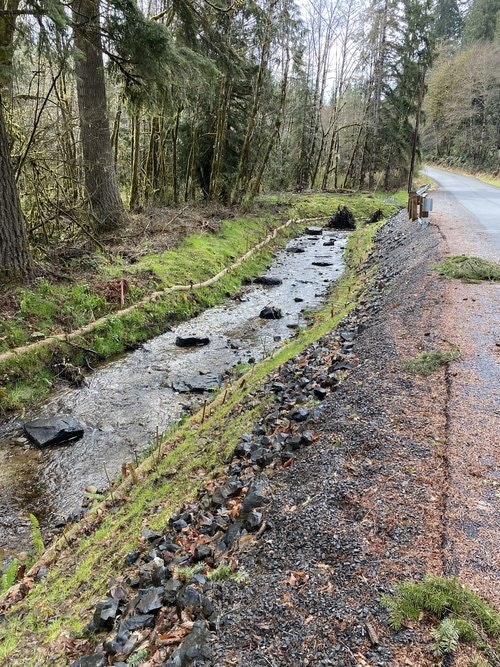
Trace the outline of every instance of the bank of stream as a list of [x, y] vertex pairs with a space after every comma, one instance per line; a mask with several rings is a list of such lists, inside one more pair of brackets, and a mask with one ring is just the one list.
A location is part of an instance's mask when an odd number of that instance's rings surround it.
[[[248, 365], [266, 356], [294, 334], [297, 327], [306, 326], [306, 312], [323, 304], [331, 284], [341, 275], [343, 264], [342, 256], [347, 240], [347, 233], [324, 230], [322, 234], [302, 236], [291, 241], [285, 249], [277, 253], [266, 275], [280, 279], [282, 283], [275, 286], [249, 285], [235, 297], [143, 345], [138, 349], [102, 367], [87, 378], [84, 386], [61, 393], [39, 407], [36, 414], [26, 417], [69, 414], [86, 426], [84, 437], [73, 444], [40, 450], [19, 440], [21, 423], [16, 421], [0, 426], [0, 549], [18, 551], [30, 546], [30, 512], [37, 517], [43, 530], [47, 531], [80, 514], [86, 487], [105, 488], [119, 473], [123, 463], [133, 461], [148, 448], [157, 430], [161, 433], [204, 400], [204, 395], [175, 391], [182, 383], [193, 379], [208, 378], [222, 385], [238, 365]], [[175, 346], [176, 337], [191, 335], [209, 337], [208, 346], [189, 348]], [[284, 316], [279, 319], [261, 319], [258, 314], [267, 306], [279, 308]]]

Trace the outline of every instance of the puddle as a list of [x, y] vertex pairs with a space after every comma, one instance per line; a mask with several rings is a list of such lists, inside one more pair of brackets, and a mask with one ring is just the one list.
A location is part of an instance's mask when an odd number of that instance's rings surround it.
[[[274, 287], [250, 285], [237, 297], [204, 312], [199, 316], [148, 342], [139, 349], [105, 365], [88, 377], [86, 386], [60, 394], [43, 404], [33, 416], [47, 416], [59, 413], [70, 414], [85, 425], [85, 437], [73, 444], [42, 450], [11, 443], [16, 434], [13, 423], [0, 426], [0, 549], [18, 551], [27, 547], [30, 541], [28, 514], [34, 513], [44, 530], [80, 511], [86, 487], [91, 484], [100, 489], [107, 487], [107, 475], [113, 479], [120, 471], [122, 462], [132, 461], [147, 448], [158, 427], [160, 433], [180, 418], [187, 406], [204, 399], [199, 395], [173, 392], [171, 382], [204, 374], [224, 376], [237, 364], [261, 359], [296, 333], [290, 326], [304, 326], [303, 311], [318, 307], [324, 300], [331, 285], [340, 275], [343, 268], [342, 256], [347, 240], [347, 233], [325, 231], [323, 236], [296, 238], [287, 247], [301, 246], [305, 252], [296, 253], [283, 250], [277, 253], [266, 275], [282, 279], [282, 284]], [[211, 344], [200, 348], [181, 348], [174, 346], [177, 335], [209, 336]], [[283, 319], [263, 320], [258, 314], [266, 305], [281, 308]], [[323, 246], [324, 241], [337, 239], [334, 246]], [[313, 266], [318, 261], [329, 266]]]

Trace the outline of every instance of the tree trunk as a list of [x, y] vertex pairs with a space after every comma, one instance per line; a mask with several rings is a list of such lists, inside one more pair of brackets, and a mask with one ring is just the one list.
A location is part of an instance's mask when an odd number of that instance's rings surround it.
[[77, 90], [81, 138], [84, 166], [85, 182], [91, 207], [100, 231], [107, 231], [119, 228], [126, 220], [125, 210], [120, 195], [110, 137], [110, 131], [106, 97], [103, 57], [99, 20], [99, 0], [75, 0], [72, 6], [74, 21], [75, 44], [83, 57], [76, 57]]
[[131, 211], [138, 211], [140, 208], [140, 126], [140, 111], [137, 107], [132, 113], [131, 152], [131, 186], [129, 207]]
[[13, 169], [10, 157], [9, 141], [3, 113], [2, 99], [0, 94], [0, 279], [9, 281], [24, 277], [29, 273], [31, 261], [28, 245], [24, 218], [22, 212]]

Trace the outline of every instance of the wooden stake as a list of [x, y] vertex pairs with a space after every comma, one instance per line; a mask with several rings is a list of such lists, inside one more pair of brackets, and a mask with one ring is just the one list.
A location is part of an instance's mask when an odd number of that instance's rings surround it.
[[129, 463], [128, 465], [128, 469], [132, 478], [134, 484], [138, 484], [138, 478], [135, 467], [133, 463]]

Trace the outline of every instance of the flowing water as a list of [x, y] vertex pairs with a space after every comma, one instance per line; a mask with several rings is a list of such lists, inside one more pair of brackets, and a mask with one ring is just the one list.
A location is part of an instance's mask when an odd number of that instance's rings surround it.
[[[301, 312], [318, 306], [323, 302], [331, 285], [340, 275], [343, 268], [342, 255], [347, 239], [347, 233], [324, 231], [322, 236], [305, 236], [292, 240], [285, 249], [277, 253], [266, 275], [282, 279], [282, 284], [274, 287], [248, 285], [237, 297], [204, 312], [199, 316], [148, 342], [138, 349], [101, 367], [88, 377], [84, 386], [61, 393], [44, 403], [32, 417], [70, 414], [85, 426], [84, 438], [74, 443], [42, 450], [18, 442], [20, 422], [13, 422], [0, 426], [0, 549], [18, 551], [30, 545], [28, 513], [34, 513], [45, 530], [80, 511], [86, 488], [89, 484], [103, 490], [108, 485], [107, 476], [114, 478], [120, 471], [122, 462], [131, 461], [148, 447], [157, 429], [161, 432], [178, 419], [189, 406], [204, 399], [198, 395], [174, 392], [171, 382], [205, 374], [224, 376], [237, 364], [261, 359], [294, 334], [294, 327], [306, 325]], [[209, 336], [210, 344], [199, 348], [179, 348], [174, 343], [177, 335]], [[258, 317], [265, 305], [282, 309], [283, 319], [265, 320]], [[305, 250], [301, 253], [293, 253], [288, 250], [298, 246]], [[336, 239], [334, 246], [324, 246], [325, 241]], [[317, 266], [312, 262], [326, 262], [328, 266]]]

